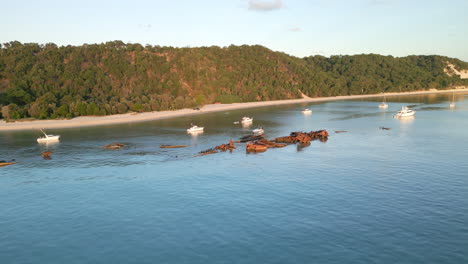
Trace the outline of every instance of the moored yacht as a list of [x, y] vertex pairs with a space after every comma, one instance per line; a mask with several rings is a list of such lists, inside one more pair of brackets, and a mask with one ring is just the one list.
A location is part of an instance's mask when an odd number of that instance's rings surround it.
[[385, 98], [385, 94], [384, 96], [383, 101], [380, 105], [379, 103], [379, 108], [383, 109], [387, 109], [388, 107], [388, 103], [387, 105]]
[[252, 130], [253, 134], [256, 135], [260, 135], [264, 134], [264, 129], [262, 127], [258, 127], [258, 128]]
[[40, 143], [51, 142], [55, 141], [59, 141], [60, 135], [58, 135], [46, 134], [41, 128], [40, 130], [44, 135], [44, 137], [41, 137], [37, 138], [37, 142]]
[[404, 106], [403, 106], [400, 111], [399, 110], [395, 116], [394, 116], [395, 118], [404, 117], [414, 116], [415, 112], [414, 110], [408, 109], [408, 107]]
[[195, 132], [202, 132], [204, 129], [204, 127], [199, 127], [195, 125], [191, 124], [191, 127], [188, 129], [187, 130], [188, 133]]

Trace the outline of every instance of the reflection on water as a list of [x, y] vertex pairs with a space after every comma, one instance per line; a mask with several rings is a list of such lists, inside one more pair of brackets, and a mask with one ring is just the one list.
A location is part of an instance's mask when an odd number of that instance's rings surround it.
[[187, 131], [188, 134], [194, 137], [198, 137], [196, 136], [200, 135], [204, 133], [204, 130], [199, 130], [201, 131]]
[[415, 116], [406, 116], [408, 117], [403, 117], [395, 118], [399, 120], [401, 124], [410, 124], [414, 122], [415, 118]]
[[446, 107], [430, 106], [426, 107], [422, 107], [417, 110], [424, 111], [434, 111], [445, 110], [446, 108]]
[[252, 128], [253, 122], [241, 122], [242, 128], [247, 129], [249, 129], [251, 126]]
[[378, 116], [381, 115], [381, 112], [376, 112], [374, 113], [364, 113], [349, 115], [341, 117], [333, 118], [329, 120], [331, 121], [340, 121], [354, 119], [368, 117]]

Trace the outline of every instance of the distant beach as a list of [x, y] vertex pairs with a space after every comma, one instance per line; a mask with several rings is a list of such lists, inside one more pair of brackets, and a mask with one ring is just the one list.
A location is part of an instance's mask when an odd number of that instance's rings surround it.
[[[190, 109], [185, 109], [169, 111], [161, 111], [137, 113], [129, 113], [116, 115], [100, 116], [82, 116], [70, 119], [39, 120], [10, 122], [0, 121], [0, 131], [22, 130], [26, 130], [43, 128], [47, 129], [80, 127], [91, 126], [107, 125], [134, 122], [139, 122], [163, 119], [177, 117], [232, 110], [260, 107], [267, 106], [290, 104], [307, 103], [327, 101], [356, 99], [382, 97], [382, 93], [377, 94], [344, 96], [324, 97], [315, 98], [305, 97], [301, 99], [295, 99], [253, 102], [225, 104], [213, 104], [205, 105], [198, 110]], [[405, 92], [399, 93], [385, 93], [385, 96], [414, 95], [439, 93], [462, 92], [468, 91], [467, 87], [447, 90], [437, 90], [433, 89], [426, 91]]]

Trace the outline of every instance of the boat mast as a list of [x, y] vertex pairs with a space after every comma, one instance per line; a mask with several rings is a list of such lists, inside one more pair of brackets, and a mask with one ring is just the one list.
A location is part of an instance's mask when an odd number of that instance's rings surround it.
[[44, 130], [40, 128], [40, 130], [45, 136], [47, 139], [48, 135], [43, 131]]

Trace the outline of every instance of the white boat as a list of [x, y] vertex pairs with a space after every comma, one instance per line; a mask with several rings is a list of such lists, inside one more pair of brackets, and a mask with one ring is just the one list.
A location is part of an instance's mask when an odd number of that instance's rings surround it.
[[405, 106], [403, 106], [400, 111], [398, 111], [396, 115], [393, 117], [397, 118], [404, 117], [414, 116], [415, 112], [414, 110], [409, 109]]
[[306, 109], [302, 110], [302, 113], [305, 114], [311, 114], [312, 112], [312, 110], [310, 109]]
[[200, 132], [204, 130], [204, 127], [199, 127], [195, 125], [191, 124], [191, 127], [188, 129], [187, 130], [188, 133], [196, 132]]
[[387, 109], [388, 108], [388, 104], [384, 103], [386, 102], [381, 102], [383, 103], [379, 104], [379, 108], [383, 109]]
[[241, 123], [249, 123], [253, 122], [253, 118], [249, 117], [244, 117], [241, 119]]
[[452, 100], [449, 106], [451, 108], [455, 108], [454, 93], [452, 93]]
[[261, 135], [264, 134], [264, 129], [262, 127], [258, 127], [260, 128], [257, 128], [253, 130], [252, 129], [253, 134], [257, 135]]
[[37, 138], [37, 142], [40, 143], [51, 142], [55, 141], [59, 141], [60, 135], [55, 135], [49, 134], [49, 135], [45, 133], [41, 128], [40, 130], [44, 135], [44, 137], [41, 137]]
[[385, 95], [384, 94], [384, 98], [382, 103], [380, 105], [379, 103], [379, 108], [383, 109], [387, 109], [388, 108], [388, 104], [387, 104], [385, 99]]

